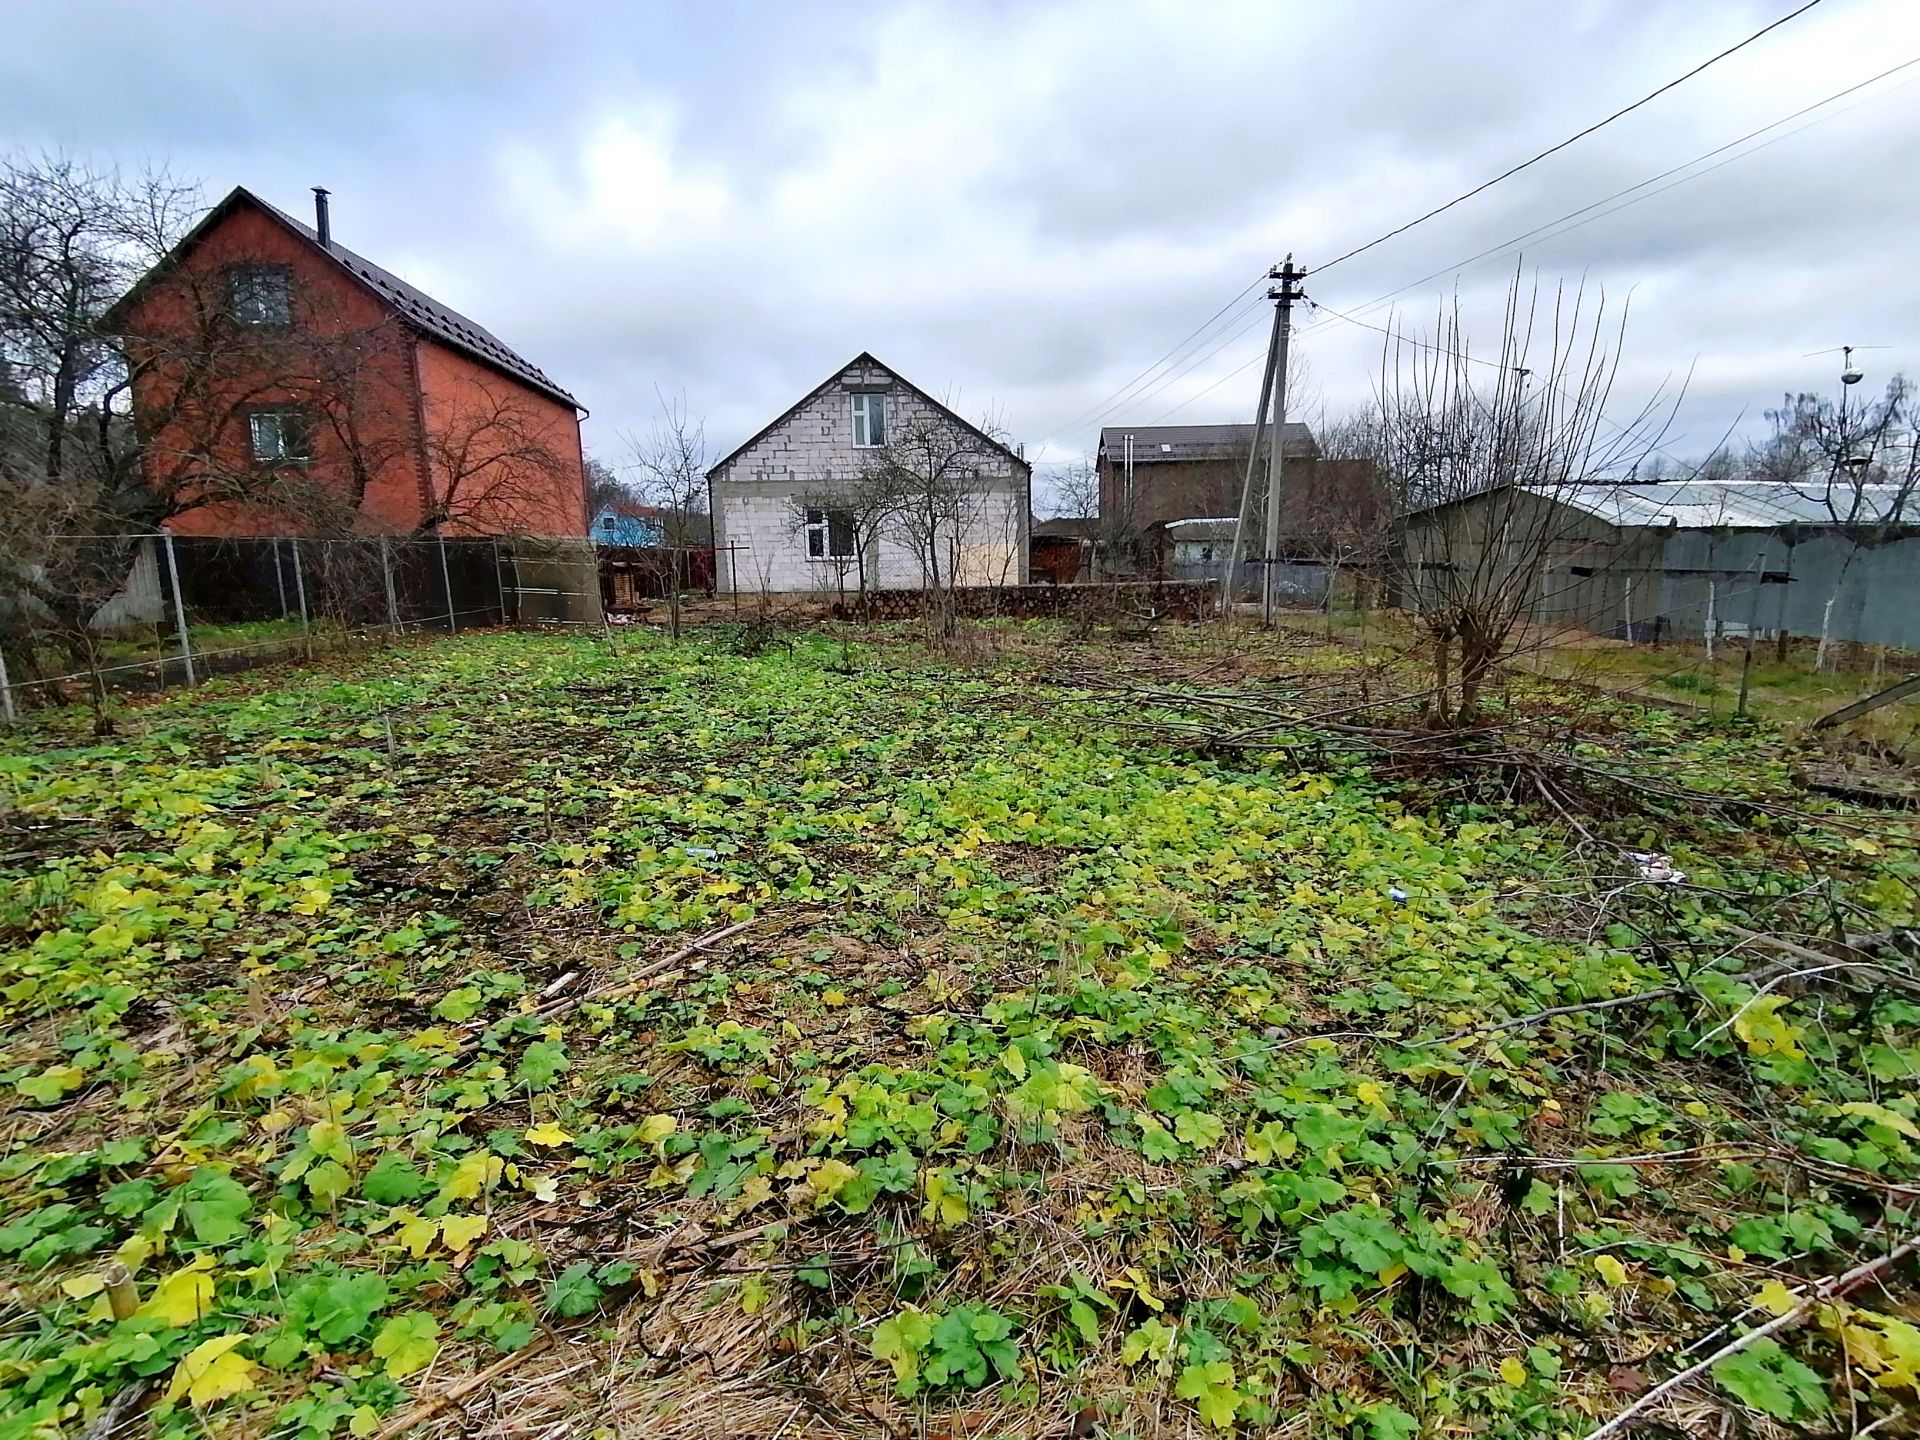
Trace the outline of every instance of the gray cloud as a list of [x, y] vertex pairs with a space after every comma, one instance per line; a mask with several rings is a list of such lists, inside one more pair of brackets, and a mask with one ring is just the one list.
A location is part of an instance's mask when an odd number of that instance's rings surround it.
[[[331, 186], [341, 238], [484, 321], [590, 405], [589, 446], [608, 454], [650, 419], [656, 388], [684, 394], [724, 450], [850, 354], [870, 348], [926, 387], [1001, 413], [1030, 451], [1061, 460], [1090, 447], [1100, 404], [1289, 249], [1309, 268], [1562, 137], [1761, 25], [1785, 6], [1726, 0], [1675, 7], [1601, 0], [1560, 7], [1117, 3], [538, 7], [499, 0], [311, 9], [234, 3], [133, 7], [88, 2], [14, 7], [0, 67], [0, 130], [20, 147], [58, 146], [200, 176], [212, 197], [240, 182], [293, 209], [315, 182]], [[1670, 446], [1703, 448], [1792, 390], [1831, 384], [1833, 363], [1803, 353], [1848, 341], [1877, 344], [1869, 369], [1920, 365], [1920, 293], [1908, 257], [1920, 196], [1908, 179], [1920, 117], [1919, 66], [1853, 110], [1669, 192], [1525, 248], [1526, 272], [1633, 297], [1620, 407], [1693, 372]], [[1310, 280], [1309, 293], [1343, 312], [1657, 172], [1920, 51], [1920, 9], [1900, 0], [1824, 5], [1656, 103], [1436, 221]], [[1202, 365], [1118, 408], [1109, 422], [1233, 419], [1252, 409], [1258, 366], [1214, 384], [1261, 349], [1263, 317]], [[1329, 409], [1363, 402], [1378, 367], [1381, 336], [1322, 315], [1305, 323], [1300, 347]], [[1512, 255], [1416, 287], [1393, 304], [1421, 325], [1454, 293], [1486, 339]]]

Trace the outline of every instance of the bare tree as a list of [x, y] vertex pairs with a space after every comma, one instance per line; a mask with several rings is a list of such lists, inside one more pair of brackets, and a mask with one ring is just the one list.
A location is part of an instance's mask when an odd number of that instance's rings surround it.
[[656, 389], [659, 411], [646, 438], [628, 436], [638, 492], [657, 512], [661, 530], [660, 543], [653, 548], [669, 605], [669, 633], [676, 641], [681, 633], [681, 592], [687, 577], [688, 556], [701, 539], [701, 529], [708, 521], [706, 508], [708, 459], [703, 420], [690, 414], [683, 394], [671, 399]]
[[1833, 611], [1857, 554], [1906, 536], [1920, 515], [1920, 434], [1916, 433], [1913, 386], [1904, 376], [1894, 375], [1880, 396], [1856, 402], [1844, 381], [1839, 401], [1811, 394], [1788, 397], [1781, 408], [1768, 412], [1774, 433], [1754, 450], [1751, 461], [1755, 476], [1783, 483], [1822, 508], [1832, 529], [1849, 543], [1824, 606], [1814, 668], [1823, 669], [1828, 656]]
[[844, 603], [848, 579], [853, 578], [864, 609], [868, 605], [877, 577], [880, 540], [900, 500], [892, 475], [882, 469], [868, 469], [852, 476], [813, 484], [789, 498], [788, 527], [810, 561], [820, 562], [822, 581], [831, 581]]
[[428, 420], [422, 442], [431, 498], [415, 525], [417, 535], [485, 527], [513, 531], [539, 531], [543, 509], [573, 465], [556, 448], [551, 424], [510, 387], [488, 385], [460, 405]]
[[166, 503], [143, 483], [137, 437], [127, 413], [132, 372], [122, 347], [99, 324], [110, 305], [181, 233], [197, 203], [194, 187], [161, 173], [130, 177], [58, 154], [0, 161], [0, 415], [0, 503], [8, 516], [0, 537], [0, 638], [20, 670], [36, 674], [35, 653], [43, 642], [89, 678], [96, 732], [112, 729], [99, 664], [100, 636], [91, 623], [103, 604], [124, 588], [138, 552], [136, 534], [149, 530], [166, 514]]
[[869, 453], [862, 478], [891, 497], [882, 532], [902, 546], [918, 563], [926, 595], [925, 618], [929, 638], [949, 638], [958, 626], [954, 591], [964, 573], [990, 572], [992, 558], [970, 553], [982, 532], [981, 521], [993, 501], [992, 472], [1005, 466], [1004, 448], [990, 419], [976, 429], [955, 419], [945, 408], [922, 407], [890, 420], [885, 443]]
[[1626, 313], [1610, 321], [1603, 295], [1590, 303], [1583, 289], [1555, 290], [1548, 305], [1516, 276], [1507, 293], [1499, 341], [1491, 358], [1472, 353], [1456, 300], [1428, 341], [1394, 331], [1385, 344], [1375, 412], [1366, 430], [1365, 449], [1395, 511], [1405, 517], [1390, 563], [1396, 589], [1432, 644], [1432, 713], [1442, 725], [1472, 720], [1487, 679], [1515, 647], [1516, 634], [1543, 598], [1554, 548], [1569, 539], [1569, 507], [1558, 501], [1573, 488], [1603, 476], [1630, 473], [1657, 441], [1652, 401], [1624, 426], [1604, 419], [1619, 362]]
[[587, 455], [584, 459], [584, 466], [587, 506], [590, 520], [610, 505], [634, 499], [634, 493], [631, 485], [619, 475], [612, 465], [597, 456]]

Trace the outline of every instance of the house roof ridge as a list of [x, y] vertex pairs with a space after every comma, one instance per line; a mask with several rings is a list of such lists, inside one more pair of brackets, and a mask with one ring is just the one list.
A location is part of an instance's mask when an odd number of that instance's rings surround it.
[[894, 382], [906, 388], [949, 419], [985, 441], [1021, 467], [1031, 469], [1030, 464], [1012, 448], [965, 419], [902, 375], [900, 371], [878, 359], [871, 351], [863, 350], [828, 374], [822, 381], [809, 389], [777, 416], [708, 468], [706, 475], [711, 482], [738, 457], [799, 412], [808, 402], [831, 387], [850, 370], [864, 362], [886, 372]]
[[401, 317], [434, 341], [466, 354], [497, 371], [575, 409], [585, 411], [576, 398], [485, 327], [334, 239], [323, 245], [312, 227], [242, 185], [238, 185], [209, 210], [154, 267], [149, 270], [107, 311], [109, 320], [123, 311], [152, 278], [194, 247], [211, 227], [238, 203], [251, 203], [345, 270], [359, 285], [392, 307]]

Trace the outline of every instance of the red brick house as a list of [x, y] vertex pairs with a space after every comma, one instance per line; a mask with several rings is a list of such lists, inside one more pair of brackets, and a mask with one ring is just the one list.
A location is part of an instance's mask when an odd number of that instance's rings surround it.
[[309, 226], [237, 187], [113, 308], [107, 322], [127, 343], [144, 479], [165, 499], [168, 527], [182, 534], [239, 536], [314, 532], [585, 537], [589, 521], [579, 423], [584, 412], [570, 394], [492, 333], [332, 239], [326, 191], [316, 188], [316, 224]]

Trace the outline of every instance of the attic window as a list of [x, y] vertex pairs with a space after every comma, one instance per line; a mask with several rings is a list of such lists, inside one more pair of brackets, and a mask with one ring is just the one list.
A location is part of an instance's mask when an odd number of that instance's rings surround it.
[[886, 396], [878, 393], [861, 393], [852, 395], [853, 443], [856, 448], [874, 448], [886, 445]]
[[248, 262], [226, 267], [227, 313], [236, 324], [253, 327], [284, 328], [291, 324], [291, 275], [289, 267], [279, 264]]
[[1171, 443], [1162, 442], [1160, 446], [1162, 453], [1172, 453], [1173, 447]]

